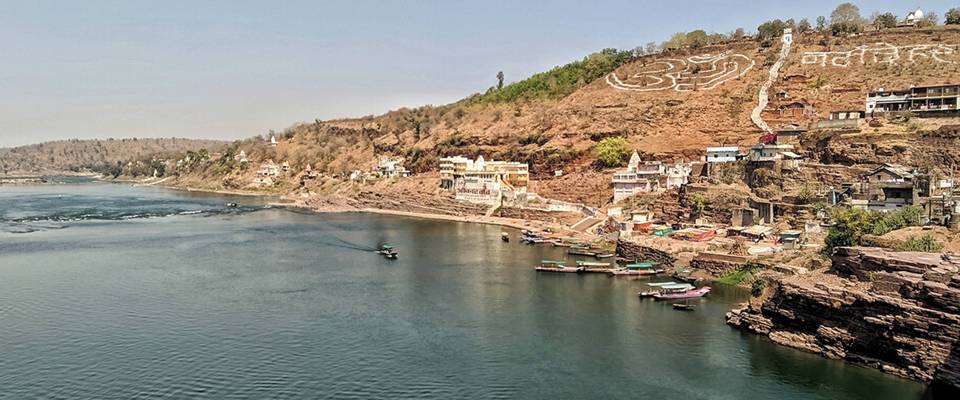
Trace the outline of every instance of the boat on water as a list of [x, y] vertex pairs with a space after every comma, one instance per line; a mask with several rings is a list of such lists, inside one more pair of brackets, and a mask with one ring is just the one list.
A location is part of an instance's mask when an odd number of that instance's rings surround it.
[[382, 255], [388, 259], [398, 259], [398, 253], [393, 246], [384, 244], [377, 250], [375, 252]]
[[227, 202], [225, 205], [230, 208], [234, 208], [238, 207], [238, 203], [232, 202]]
[[653, 296], [655, 300], [668, 300], [689, 299], [702, 297], [709, 293], [712, 289], [708, 286], [699, 288], [686, 290], [682, 291], [669, 291], [659, 294]]
[[672, 304], [672, 309], [683, 311], [694, 311], [695, 307], [695, 305], [688, 304], [682, 303], [676, 303]]
[[634, 263], [628, 264], [623, 268], [614, 269], [610, 271], [610, 274], [614, 276], [650, 276], [659, 274], [665, 272], [665, 269], [653, 268], [656, 264], [652, 262], [641, 262], [639, 263]]
[[578, 267], [582, 268], [583, 272], [592, 273], [608, 273], [610, 270], [610, 263], [602, 262], [578, 261], [576, 263]]
[[611, 258], [616, 256], [616, 254], [614, 253], [599, 253], [595, 255], [596, 258], [601, 259]]
[[549, 241], [542, 235], [541, 235], [529, 230], [523, 230], [521, 233], [521, 241], [528, 244], [536, 244], [545, 243]]
[[506, 232], [502, 232], [501, 235], [501, 240], [505, 242], [509, 242], [510, 240], [510, 238], [509, 233]]
[[654, 289], [638, 292], [638, 296], [641, 298], [652, 298], [657, 295], [674, 292], [682, 292], [694, 289], [696, 288], [692, 285], [687, 283], [681, 283], [670, 281], [666, 282], [647, 283], [647, 285]]
[[577, 267], [570, 267], [565, 265], [564, 261], [548, 260], [542, 260], [540, 265], [533, 268], [537, 271], [544, 272], [572, 273], [579, 273], [583, 272], [584, 268], [579, 266]]

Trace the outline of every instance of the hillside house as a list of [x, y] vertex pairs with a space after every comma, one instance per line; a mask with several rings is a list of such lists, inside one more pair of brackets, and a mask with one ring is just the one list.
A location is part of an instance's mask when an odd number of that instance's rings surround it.
[[923, 11], [918, 7], [917, 9], [908, 13], [902, 22], [897, 25], [901, 27], [910, 26], [915, 26], [922, 21], [925, 15]]
[[247, 156], [244, 150], [240, 150], [238, 154], [234, 156], [234, 160], [241, 163], [245, 163], [248, 162]]
[[261, 164], [261, 165], [257, 171], [257, 176], [266, 177], [275, 177], [280, 175], [281, 168], [271, 160]]
[[400, 178], [409, 176], [409, 172], [403, 165], [404, 158], [381, 157], [378, 161], [378, 165], [374, 169], [373, 173], [382, 178]]
[[803, 134], [807, 132], [807, 129], [802, 127], [798, 124], [784, 124], [777, 127], [774, 131], [776, 135], [777, 143], [795, 143], [799, 142], [799, 137]]
[[613, 173], [612, 184], [614, 191], [614, 201], [615, 203], [640, 193], [657, 191], [660, 190], [660, 178], [664, 173], [665, 169], [662, 163], [658, 162], [642, 162], [638, 153], [634, 151], [626, 169]]
[[737, 147], [706, 147], [706, 156], [705, 161], [708, 163], [720, 163], [735, 162], [738, 158], [740, 149]]
[[862, 176], [861, 199], [866, 200], [868, 209], [881, 211], [890, 210], [919, 203], [919, 197], [927, 195], [926, 179], [921, 179], [917, 171], [898, 164], [884, 164]]
[[693, 169], [691, 164], [682, 162], [668, 165], [664, 168], [665, 186], [666, 189], [678, 188], [687, 184]]
[[274, 134], [271, 134], [270, 139], [270, 146], [272, 146], [274, 147], [278, 145], [278, 142]]
[[960, 106], [960, 84], [946, 84], [948, 85], [918, 86], [905, 90], [896, 90], [888, 91], [881, 88], [876, 91], [869, 92], [865, 101], [866, 114], [884, 113], [903, 111], [909, 111], [919, 117], [932, 116], [943, 116], [956, 115]]

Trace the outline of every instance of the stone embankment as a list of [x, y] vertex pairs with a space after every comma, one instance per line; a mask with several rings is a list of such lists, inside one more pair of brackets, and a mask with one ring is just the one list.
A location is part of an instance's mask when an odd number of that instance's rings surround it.
[[960, 257], [927, 253], [892, 252], [876, 248], [839, 248], [833, 258], [833, 269], [825, 273], [813, 273], [783, 278], [769, 299], [759, 305], [748, 305], [727, 314], [727, 323], [743, 330], [764, 335], [779, 344], [880, 369], [885, 372], [921, 381], [935, 381], [956, 389], [960, 386]]
[[670, 267], [676, 262], [676, 258], [669, 253], [658, 249], [623, 240], [617, 240], [616, 255], [621, 258], [631, 260], [650, 262], [654, 262], [663, 267]]

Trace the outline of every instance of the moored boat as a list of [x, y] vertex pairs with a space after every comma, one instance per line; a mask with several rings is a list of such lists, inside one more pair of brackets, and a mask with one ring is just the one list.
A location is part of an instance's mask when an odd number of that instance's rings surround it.
[[670, 291], [667, 286], [663, 288], [668, 291], [654, 296], [655, 300], [666, 300], [689, 299], [702, 297], [709, 293], [711, 289], [708, 285], [700, 288], [694, 289]]
[[509, 242], [510, 241], [510, 237], [509, 233], [505, 232], [502, 232], [501, 235], [501, 240], [505, 242]]
[[583, 267], [569, 267], [564, 265], [564, 261], [548, 260], [542, 260], [540, 265], [533, 268], [537, 271], [546, 272], [571, 273], [578, 273], [583, 272]]
[[657, 264], [650, 262], [641, 262], [639, 263], [634, 263], [628, 264], [623, 268], [614, 269], [610, 271], [610, 274], [614, 276], [650, 276], [659, 274], [666, 271], [663, 269], [653, 268]]
[[673, 309], [684, 311], [693, 311], [695, 307], [694, 305], [682, 303], [675, 303], [671, 305]]

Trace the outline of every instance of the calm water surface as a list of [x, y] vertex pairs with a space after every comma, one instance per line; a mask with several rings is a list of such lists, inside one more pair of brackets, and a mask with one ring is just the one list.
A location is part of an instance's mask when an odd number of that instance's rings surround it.
[[[313, 215], [263, 207], [262, 200], [227, 198], [121, 185], [73, 184], [0, 188], [0, 399], [128, 399], [132, 398], [281, 399], [307, 398], [354, 399], [917, 399], [925, 397], [925, 386], [874, 371], [775, 346], [764, 339], [728, 329], [722, 315], [745, 295], [737, 290], [719, 288], [693, 312], [676, 312], [666, 304], [636, 299], [644, 281], [597, 276], [544, 275], [530, 269], [540, 258], [564, 258], [558, 249], [500, 242], [500, 227], [357, 214]], [[368, 250], [384, 241], [398, 246], [401, 259], [388, 262]], [[224, 208], [225, 201], [241, 202], [240, 208]]]

